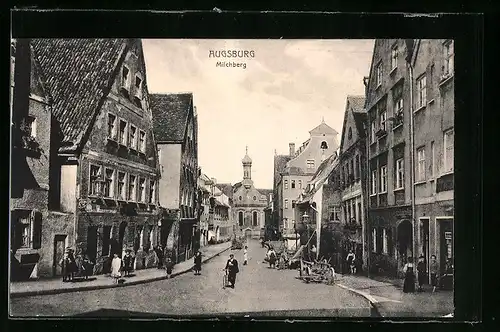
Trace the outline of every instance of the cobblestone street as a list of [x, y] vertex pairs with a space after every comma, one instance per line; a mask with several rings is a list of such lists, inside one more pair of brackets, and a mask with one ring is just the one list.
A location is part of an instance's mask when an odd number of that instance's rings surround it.
[[19, 298], [12, 298], [11, 303], [11, 316], [71, 316], [89, 313], [97, 315], [101, 312], [112, 310], [168, 315], [205, 315], [229, 313], [237, 313], [270, 315], [274, 314], [300, 316], [358, 316], [370, 316], [370, 305], [366, 299], [340, 287], [320, 284], [306, 284], [294, 278], [299, 273], [295, 270], [278, 270], [270, 269], [263, 262], [265, 252], [256, 241], [250, 241], [249, 246], [249, 265], [243, 266], [243, 251], [233, 251], [241, 267], [237, 279], [235, 289], [227, 288], [222, 290], [222, 275], [229, 250], [202, 266], [202, 274], [198, 276], [188, 273], [169, 280], [158, 281], [139, 285], [109, 289]]

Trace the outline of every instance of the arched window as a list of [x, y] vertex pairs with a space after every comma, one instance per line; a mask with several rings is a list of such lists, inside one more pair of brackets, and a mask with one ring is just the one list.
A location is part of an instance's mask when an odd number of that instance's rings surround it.
[[239, 226], [243, 226], [243, 222], [244, 216], [242, 211], [241, 210], [238, 214]]
[[256, 200], [256, 196], [253, 196], [253, 200], [255, 201]]
[[242, 200], [242, 196], [239, 196], [239, 200], [241, 201]]
[[253, 214], [253, 226], [257, 226], [258, 224], [258, 215], [256, 211], [254, 211]]
[[328, 149], [328, 145], [326, 141], [322, 141], [321, 144], [320, 148], [323, 149]]
[[352, 137], [352, 128], [349, 128], [348, 133], [348, 139], [351, 139]]

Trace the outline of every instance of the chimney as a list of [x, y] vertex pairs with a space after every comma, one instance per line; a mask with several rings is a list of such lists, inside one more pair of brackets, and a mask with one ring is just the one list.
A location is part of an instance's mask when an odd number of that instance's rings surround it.
[[295, 154], [295, 143], [289, 143], [289, 154], [290, 156], [294, 156]]

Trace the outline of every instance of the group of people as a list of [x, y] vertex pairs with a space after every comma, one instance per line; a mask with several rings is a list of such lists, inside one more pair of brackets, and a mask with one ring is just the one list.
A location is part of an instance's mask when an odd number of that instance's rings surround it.
[[[406, 264], [404, 265], [403, 269], [404, 275], [405, 273], [403, 288], [403, 292], [408, 293], [412, 293], [416, 291], [423, 291], [423, 286], [426, 282], [427, 278], [426, 264], [424, 258], [424, 256], [420, 256], [417, 263], [416, 269], [418, 286], [416, 290], [415, 279], [415, 267], [413, 261], [413, 257], [409, 257]], [[436, 255], [432, 255], [430, 265], [429, 267], [431, 279], [432, 292], [435, 292], [438, 285], [438, 280], [439, 266], [436, 259]]]
[[68, 247], [65, 251], [64, 255], [60, 263], [62, 270], [63, 282], [70, 282], [74, 281], [77, 276], [82, 277], [86, 280], [93, 274], [94, 263], [91, 261], [86, 253], [82, 253], [75, 256], [75, 252], [72, 248]]

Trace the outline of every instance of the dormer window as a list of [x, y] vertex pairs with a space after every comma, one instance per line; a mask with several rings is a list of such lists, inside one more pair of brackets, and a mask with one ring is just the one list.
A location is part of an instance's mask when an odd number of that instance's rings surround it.
[[127, 95], [129, 94], [130, 88], [130, 71], [127, 66], [124, 65], [122, 69], [122, 75], [121, 88], [121, 92]]
[[143, 89], [142, 84], [143, 83], [141, 78], [138, 76], [136, 76], [135, 79], [135, 93], [134, 97], [135, 101], [138, 106], [141, 106], [141, 102], [143, 97], [142, 90]]
[[326, 141], [322, 141], [324, 142], [321, 142], [321, 144], [320, 148], [324, 150], [328, 149], [328, 145]]

